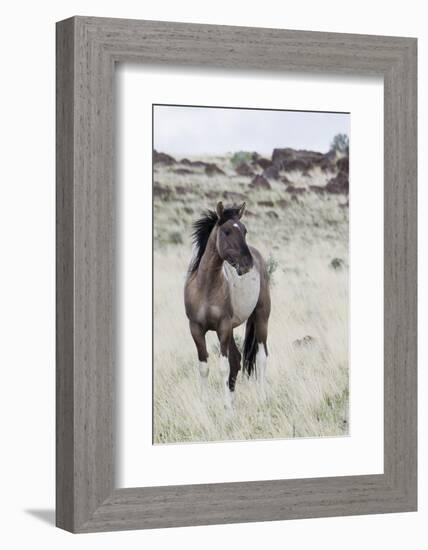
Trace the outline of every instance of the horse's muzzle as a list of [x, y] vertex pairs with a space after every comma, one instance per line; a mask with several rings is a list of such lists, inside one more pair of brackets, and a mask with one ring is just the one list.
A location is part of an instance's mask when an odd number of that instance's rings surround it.
[[238, 266], [236, 269], [238, 275], [241, 276], [247, 273], [251, 270], [251, 267], [244, 267]]
[[252, 269], [254, 264], [252, 256], [251, 256], [246, 260], [241, 262], [240, 261], [238, 265], [236, 265], [236, 270], [238, 275], [241, 276], [247, 273]]

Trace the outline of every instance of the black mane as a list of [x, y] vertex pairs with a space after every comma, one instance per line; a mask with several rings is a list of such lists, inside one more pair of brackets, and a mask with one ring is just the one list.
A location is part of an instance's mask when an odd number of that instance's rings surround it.
[[[192, 239], [197, 248], [196, 255], [189, 268], [189, 272], [192, 273], [198, 269], [201, 259], [205, 251], [208, 240], [211, 233], [218, 220], [218, 217], [216, 212], [212, 210], [206, 210], [202, 213], [202, 217], [193, 223]], [[239, 212], [239, 207], [235, 206], [225, 207], [222, 218], [222, 222], [223, 222], [238, 216]]]

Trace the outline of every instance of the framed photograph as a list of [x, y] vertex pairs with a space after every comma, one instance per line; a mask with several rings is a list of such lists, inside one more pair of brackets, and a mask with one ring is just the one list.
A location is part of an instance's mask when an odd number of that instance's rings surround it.
[[129, 20], [75, 17], [57, 23], [57, 526], [73, 532], [85, 532], [412, 511], [417, 508], [416, 249], [416, 39]]

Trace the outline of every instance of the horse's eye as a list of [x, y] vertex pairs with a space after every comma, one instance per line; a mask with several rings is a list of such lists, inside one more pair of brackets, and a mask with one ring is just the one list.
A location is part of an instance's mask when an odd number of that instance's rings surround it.
[[228, 236], [230, 235], [230, 230], [225, 230], [225, 235]]

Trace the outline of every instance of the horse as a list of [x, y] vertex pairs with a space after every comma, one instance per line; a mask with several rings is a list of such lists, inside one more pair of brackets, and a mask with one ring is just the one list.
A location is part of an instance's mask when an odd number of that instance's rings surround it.
[[269, 278], [265, 262], [260, 252], [246, 242], [247, 229], [241, 220], [245, 212], [246, 204], [224, 207], [222, 202], [218, 202], [215, 210], [206, 210], [193, 225], [193, 255], [189, 265], [184, 287], [184, 302], [190, 330], [198, 354], [200, 381], [202, 396], [206, 397], [209, 370], [207, 362], [208, 356], [205, 337], [208, 331], [216, 331], [220, 346], [220, 371], [223, 382], [226, 405], [229, 409], [233, 404], [235, 386], [238, 373], [241, 369], [241, 355], [234, 338], [232, 330], [246, 322], [243, 350], [243, 367], [248, 376], [256, 373], [261, 395], [265, 397], [265, 375], [268, 353], [267, 345], [268, 325], [271, 308], [269, 285]]

